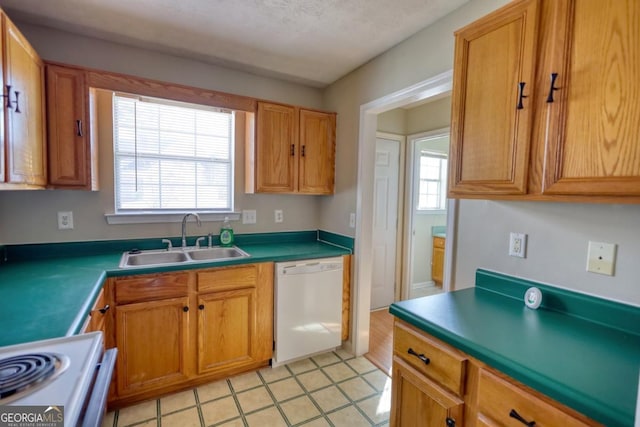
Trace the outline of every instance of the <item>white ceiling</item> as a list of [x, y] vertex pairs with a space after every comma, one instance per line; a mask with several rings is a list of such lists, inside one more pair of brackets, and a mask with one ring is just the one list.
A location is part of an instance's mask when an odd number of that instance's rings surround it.
[[470, 0], [0, 0], [0, 5], [13, 20], [47, 26], [71, 32], [192, 58], [241, 70], [319, 87], [326, 86]]

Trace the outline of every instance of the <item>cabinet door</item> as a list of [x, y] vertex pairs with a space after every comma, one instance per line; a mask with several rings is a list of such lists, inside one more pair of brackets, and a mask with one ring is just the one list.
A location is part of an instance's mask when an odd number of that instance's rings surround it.
[[47, 90], [48, 165], [49, 179], [49, 185], [58, 188], [94, 189], [96, 182], [92, 182], [92, 156], [96, 155], [91, 144], [89, 118], [89, 100], [85, 71], [61, 66], [48, 65], [46, 74]]
[[[46, 185], [46, 163], [44, 93], [44, 64], [35, 51], [10, 20], [3, 15], [4, 27], [4, 70], [5, 86], [2, 90], [10, 96], [11, 108], [3, 108], [5, 115], [5, 130], [7, 150], [7, 162], [6, 181], [12, 183], [42, 186]], [[7, 90], [7, 85], [12, 87]]]
[[446, 427], [463, 426], [463, 401], [446, 391], [394, 355], [392, 379], [392, 400], [390, 425], [397, 427]]
[[[449, 196], [491, 194], [526, 194], [531, 125], [533, 111], [531, 99], [534, 92], [535, 55], [538, 19], [538, 0], [520, 0], [487, 16], [456, 32], [454, 75], [452, 101], [452, 114]], [[520, 99], [520, 90], [527, 98]], [[517, 107], [522, 99], [522, 108]]]
[[104, 289], [100, 291], [100, 292], [92, 309], [89, 314], [89, 318], [85, 332], [89, 332], [100, 331], [105, 333], [106, 315], [110, 308], [110, 306], [106, 304], [106, 299]]
[[[273, 263], [255, 264], [257, 271], [252, 284], [238, 276], [238, 288], [218, 292], [202, 293], [198, 295], [198, 374], [209, 373], [267, 361], [272, 356], [273, 340]], [[223, 273], [237, 271], [240, 275], [247, 269], [240, 268], [236, 269], [222, 269]]]
[[186, 368], [189, 357], [189, 343], [188, 334], [189, 322], [188, 298], [184, 297], [116, 306], [116, 344], [118, 349], [117, 364], [117, 386], [119, 396], [141, 392], [183, 381], [187, 378]]
[[445, 250], [444, 247], [445, 243], [443, 238], [435, 237], [433, 239], [432, 262], [431, 266], [432, 268], [432, 279], [436, 284], [441, 285], [443, 281], [444, 261]]
[[546, 164], [542, 193], [549, 194], [603, 195], [640, 195], [640, 104], [638, 100], [640, 93], [640, 3], [636, 0], [557, 0], [553, 2], [555, 8], [555, 34], [549, 46], [556, 49], [551, 51], [544, 69], [546, 76], [558, 72], [554, 103], [550, 104], [546, 113], [548, 117]]
[[300, 129], [299, 192], [310, 194], [333, 194], [334, 190], [335, 160], [335, 114], [304, 110], [300, 110]]
[[297, 127], [297, 110], [293, 107], [259, 102], [256, 120], [255, 174], [256, 192], [283, 193], [295, 192], [297, 188], [298, 165], [297, 160], [298, 152]]

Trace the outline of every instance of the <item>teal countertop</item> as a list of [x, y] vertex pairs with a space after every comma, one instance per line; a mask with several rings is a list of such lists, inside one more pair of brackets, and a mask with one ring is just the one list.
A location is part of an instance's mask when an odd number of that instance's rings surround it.
[[[495, 273], [478, 270], [475, 288], [399, 302], [390, 306], [390, 312], [397, 317], [452, 345], [492, 367], [607, 426], [633, 426], [640, 365], [640, 308], [598, 299]], [[544, 304], [537, 310], [527, 309], [522, 300], [525, 289], [534, 285], [542, 290]]]
[[[350, 249], [296, 235], [292, 239], [290, 234], [277, 233], [279, 238], [237, 238], [237, 246], [248, 253], [251, 257], [221, 262], [208, 262], [184, 265], [119, 269], [119, 264], [123, 249], [116, 250], [111, 246], [105, 250], [106, 244], [102, 244], [98, 254], [78, 255], [72, 244], [57, 245], [43, 245], [35, 249], [19, 247], [14, 250], [16, 259], [0, 264], [0, 347], [15, 344], [75, 334], [79, 332], [107, 277], [182, 270], [271, 261], [279, 262], [338, 256], [351, 253]], [[52, 251], [65, 257], [43, 256]], [[36, 253], [30, 261], [26, 253]], [[91, 253], [86, 247], [78, 253]], [[138, 247], [148, 249], [143, 241]]]

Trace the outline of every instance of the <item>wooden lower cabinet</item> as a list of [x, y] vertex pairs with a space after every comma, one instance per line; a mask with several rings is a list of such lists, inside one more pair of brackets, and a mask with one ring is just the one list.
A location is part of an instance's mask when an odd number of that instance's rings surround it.
[[272, 356], [273, 340], [273, 263], [256, 264], [114, 278], [109, 279], [107, 285], [107, 300], [114, 303], [114, 327], [111, 333], [113, 341], [118, 348], [115, 383], [109, 398], [109, 407], [116, 408], [161, 395], [188, 388], [245, 371], [267, 366]]
[[117, 389], [120, 396], [181, 382], [188, 378], [187, 363], [190, 354], [189, 343], [189, 314], [186, 310], [190, 305], [187, 297], [116, 306], [116, 345], [118, 349]]
[[541, 427], [593, 427], [602, 425], [522, 384], [426, 333], [396, 318], [394, 328], [394, 347], [392, 393], [390, 426], [460, 427], [519, 427], [526, 425]]
[[[198, 374], [221, 372], [240, 366], [256, 364], [271, 358], [273, 346], [273, 330], [264, 325], [273, 325], [273, 300], [272, 283], [273, 271], [272, 264], [255, 264], [248, 266], [232, 267], [209, 272], [198, 277], [198, 290], [202, 287], [209, 288], [217, 285], [227, 290], [198, 294]], [[234, 286], [233, 277], [237, 276], [238, 280]]]
[[442, 286], [444, 275], [445, 242], [445, 238], [441, 237], [433, 237], [432, 257], [431, 264], [431, 271], [432, 279], [437, 286]]
[[398, 357], [394, 355], [392, 375], [392, 409], [390, 422], [392, 426], [405, 427], [446, 427], [463, 426], [463, 420], [464, 402], [459, 398], [448, 392], [413, 368]]

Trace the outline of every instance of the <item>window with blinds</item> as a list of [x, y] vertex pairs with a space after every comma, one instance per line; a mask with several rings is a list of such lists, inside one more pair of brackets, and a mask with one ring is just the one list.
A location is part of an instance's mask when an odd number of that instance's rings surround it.
[[447, 171], [447, 156], [444, 154], [425, 151], [420, 152], [419, 169], [419, 182], [417, 210], [442, 210], [446, 209], [446, 193]]
[[114, 118], [115, 204], [116, 213], [156, 212], [160, 213], [194, 211], [224, 212], [233, 210], [233, 187], [234, 117], [233, 112], [205, 106], [119, 93], [115, 93], [113, 101]]

